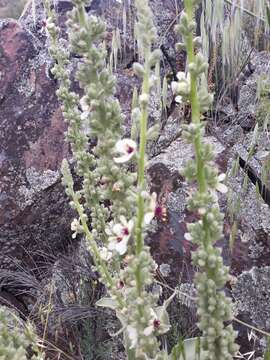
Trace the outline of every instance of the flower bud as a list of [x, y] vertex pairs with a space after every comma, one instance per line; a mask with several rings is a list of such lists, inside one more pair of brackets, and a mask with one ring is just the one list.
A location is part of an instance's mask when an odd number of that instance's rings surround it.
[[199, 37], [195, 37], [193, 41], [194, 47], [197, 48], [201, 48], [202, 44], [202, 40], [201, 37], [197, 36]]
[[179, 43], [181, 42], [177, 43], [176, 43], [175, 47], [177, 52], [178, 50], [179, 52], [183, 50], [185, 50], [186, 47], [184, 43]]
[[146, 107], [148, 105], [149, 101], [149, 95], [145, 93], [141, 94], [139, 97], [139, 101], [142, 107]]
[[178, 83], [178, 94], [184, 96], [189, 96], [190, 94], [190, 84], [187, 82], [182, 81]]
[[159, 49], [155, 49], [150, 55], [150, 59], [149, 60], [150, 66], [154, 66], [156, 63], [160, 61], [161, 55], [161, 51]]
[[135, 74], [139, 77], [143, 78], [143, 77], [145, 73], [144, 67], [139, 63], [137, 62], [136, 61], [133, 65], [133, 70]]

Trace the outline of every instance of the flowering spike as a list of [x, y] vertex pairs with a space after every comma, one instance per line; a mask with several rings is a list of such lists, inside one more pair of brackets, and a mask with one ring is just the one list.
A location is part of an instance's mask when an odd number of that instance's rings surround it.
[[173, 82], [172, 89], [175, 94], [181, 97], [181, 101], [187, 101], [191, 104], [192, 114], [192, 123], [185, 127], [184, 134], [186, 141], [193, 144], [195, 153], [195, 165], [193, 161], [188, 163], [185, 170], [185, 177], [191, 182], [197, 181], [198, 191], [190, 194], [188, 201], [188, 209], [196, 212], [200, 218], [197, 222], [188, 225], [188, 231], [184, 236], [186, 240], [191, 241], [199, 245], [197, 250], [192, 255], [194, 265], [200, 268], [200, 272], [196, 274], [195, 279], [198, 295], [198, 304], [199, 326], [203, 333], [203, 347], [207, 359], [212, 360], [221, 359], [219, 360], [232, 359], [238, 348], [234, 342], [236, 335], [231, 325], [225, 327], [225, 322], [232, 320], [232, 311], [231, 302], [222, 290], [228, 278], [228, 268], [224, 266], [220, 251], [213, 245], [222, 236], [222, 216], [220, 212], [215, 191], [226, 193], [228, 188], [222, 182], [225, 178], [224, 174], [218, 175], [212, 164], [214, 156], [212, 148], [202, 141], [204, 126], [200, 121], [200, 113], [208, 110], [212, 102], [212, 95], [208, 93], [205, 83], [199, 79], [209, 66], [201, 54], [195, 52], [193, 34], [194, 24], [193, 20], [195, 3], [191, 0], [184, 0], [185, 9], [182, 13], [177, 30], [181, 35], [187, 51], [187, 73], [178, 73], [178, 82]]

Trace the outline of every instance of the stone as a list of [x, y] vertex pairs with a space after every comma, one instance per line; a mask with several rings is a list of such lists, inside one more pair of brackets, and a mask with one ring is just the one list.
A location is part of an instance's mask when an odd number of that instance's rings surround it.
[[233, 289], [233, 294], [239, 313], [249, 313], [252, 320], [260, 329], [264, 329], [266, 331], [270, 331], [270, 320], [269, 316], [270, 310], [270, 288], [269, 284], [270, 266], [264, 266], [260, 267], [254, 266], [248, 271], [244, 271], [238, 278], [237, 283]]
[[[0, 242], [2, 250], [0, 257], [1, 268], [14, 267], [16, 261], [24, 263], [29, 261], [35, 252], [40, 248], [51, 248], [55, 250], [63, 247], [69, 237], [69, 224], [71, 213], [61, 187], [59, 171], [62, 159], [69, 156], [68, 146], [64, 140], [64, 133], [66, 129], [55, 94], [57, 86], [47, 74], [47, 64], [48, 58], [39, 52], [34, 36], [16, 21], [3, 21], [1, 22], [0, 41], [0, 46], [2, 54], [0, 62], [1, 80], [0, 99], [1, 103], [0, 124], [0, 161], [1, 165], [0, 178], [1, 199], [0, 206]], [[59, 217], [60, 213], [66, 216]], [[57, 223], [60, 227], [56, 230]]]
[[[17, 266], [13, 261], [29, 266], [33, 261], [32, 256], [38, 249], [55, 251], [66, 246], [71, 236], [69, 224], [73, 215], [60, 183], [60, 168], [62, 160], [70, 156], [68, 144], [63, 140], [66, 128], [55, 93], [57, 85], [49, 70], [52, 63], [47, 51], [48, 44], [42, 23], [46, 19], [41, 1], [35, 1], [35, 13], [29, 1], [19, 20], [2, 20], [0, 26], [0, 44], [2, 55], [0, 62], [0, 99], [1, 103], [0, 126], [0, 162], [1, 166], [0, 177], [1, 200], [0, 205], [0, 243], [2, 247], [0, 258], [1, 267], [6, 268]], [[130, 122], [131, 100], [134, 86], [139, 87], [139, 81], [128, 67], [133, 62], [134, 50], [130, 25], [122, 35], [126, 48], [116, 73], [118, 85], [116, 94], [123, 108], [125, 131], [129, 132]], [[102, 14], [106, 19], [108, 37], [118, 24], [117, 19], [121, 19], [122, 11], [118, 1], [110, 1], [110, 8], [106, 2], [94, 1], [86, 11], [98, 15]], [[161, 41], [167, 41], [166, 46], [174, 47], [164, 34], [165, 29], [173, 18], [174, 10], [170, 2], [153, 1], [152, 6]], [[63, 36], [65, 36], [65, 28], [66, 12], [72, 8], [71, 2], [60, 0], [55, 3]], [[150, 118], [150, 122], [156, 122], [161, 113], [157, 113], [155, 117]], [[132, 16], [133, 6], [127, 10]], [[174, 38], [167, 32], [170, 41]], [[163, 11], [158, 11], [162, 7]]]

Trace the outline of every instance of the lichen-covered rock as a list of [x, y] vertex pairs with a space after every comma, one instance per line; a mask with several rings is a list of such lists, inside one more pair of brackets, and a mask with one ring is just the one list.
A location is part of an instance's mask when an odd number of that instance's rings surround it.
[[0, 18], [12, 18], [17, 19], [20, 15], [21, 11], [22, 11], [25, 4], [26, 4], [27, 0], [0, 0]]
[[[186, 201], [188, 193], [191, 189], [184, 180], [180, 173], [183, 169], [187, 161], [193, 158], [193, 152], [192, 145], [188, 144], [180, 137], [179, 137], [164, 148], [162, 152], [151, 159], [148, 166], [148, 172], [150, 179], [151, 191], [156, 191], [159, 204], [166, 208], [167, 214], [166, 218], [158, 219], [149, 236], [153, 254], [158, 264], [166, 263], [170, 265], [171, 271], [169, 279], [166, 279], [170, 284], [175, 286], [179, 284], [179, 275], [181, 272], [181, 281], [191, 281], [194, 271], [191, 265], [191, 251], [195, 248], [189, 241], [185, 240], [184, 235], [187, 230], [187, 223], [194, 221], [196, 215], [189, 213], [186, 208]], [[207, 136], [204, 141], [213, 144], [215, 153], [217, 157], [217, 164], [220, 168], [218, 161], [221, 157], [226, 157], [226, 148], [214, 136]]]
[[[237, 317], [247, 322], [260, 330], [263, 330], [269, 333], [270, 327], [270, 283], [269, 285], [270, 277], [270, 266], [263, 266], [259, 267], [255, 266], [248, 271], [244, 271], [238, 278], [237, 282], [233, 288], [232, 292], [235, 305], [235, 309]], [[261, 333], [255, 332], [248, 342], [246, 341], [245, 351], [256, 349], [256, 355], [264, 354], [267, 346], [267, 337], [263, 337]], [[251, 330], [249, 334], [252, 334]]]
[[270, 235], [269, 206], [257, 192], [255, 184], [253, 184], [244, 170], [239, 168], [237, 175], [232, 171], [238, 156], [245, 160], [251, 167], [258, 178], [265, 181], [262, 177], [262, 169], [268, 155], [267, 149], [269, 145], [266, 133], [262, 133], [258, 135], [255, 147], [252, 156], [248, 155], [254, 141], [254, 134], [248, 134], [233, 146], [231, 150], [231, 155], [228, 164], [228, 183], [230, 190], [228, 212], [235, 215], [233, 215], [238, 224], [238, 231], [233, 251], [235, 255], [232, 265], [234, 272], [239, 274], [241, 271], [250, 269], [254, 266], [270, 265], [270, 256], [269, 247]]
[[261, 329], [268, 331], [270, 330], [270, 266], [263, 266], [261, 267], [252, 267], [252, 269], [248, 271], [244, 271], [238, 278], [237, 282], [233, 289], [233, 295], [236, 302], [237, 308], [239, 313], [248, 313], [253, 322]]
[[269, 53], [265, 52], [260, 52], [255, 54], [252, 58], [252, 64], [254, 68], [254, 72], [250, 76], [245, 79], [239, 93], [239, 99], [238, 103], [239, 111], [236, 115], [236, 119], [239, 124], [245, 129], [251, 129], [255, 126], [257, 116], [258, 96], [258, 92], [257, 92], [259, 80], [260, 77], [267, 77], [268, 71], [270, 64], [270, 60]]
[[246, 131], [252, 130], [257, 122], [263, 123], [263, 119], [258, 119], [258, 110], [259, 98], [258, 85], [263, 79], [267, 79], [269, 70], [270, 60], [269, 53], [265, 51], [261, 52], [255, 51], [250, 60], [250, 65], [245, 68], [239, 76], [239, 78], [235, 79], [230, 85], [231, 90], [229, 96], [223, 95], [217, 106], [219, 112], [220, 120], [226, 122], [228, 128], [229, 127], [235, 128], [235, 124], [239, 125]]
[[0, 260], [1, 268], [6, 268], [14, 265], [14, 260], [26, 262], [31, 259], [36, 250], [50, 248], [54, 251], [65, 244], [68, 237], [71, 212], [65, 202], [62, 190], [59, 184], [60, 178], [59, 170], [62, 159], [68, 156], [68, 147], [64, 140], [64, 133], [66, 126], [63, 121], [59, 105], [55, 97], [56, 83], [50, 79], [47, 72], [47, 58], [40, 50], [34, 36], [24, 29], [17, 21], [1, 21], [0, 42], [2, 54], [0, 62], [1, 80], [0, 96], [1, 100], [0, 125], [0, 186], [1, 190], [0, 201], [0, 237], [1, 251]]
[[[0, 257], [0, 266], [5, 269], [13, 266], [11, 258], [28, 266], [35, 261], [35, 254], [49, 251], [56, 252], [64, 247], [70, 237], [69, 224], [73, 214], [61, 188], [59, 168], [63, 158], [70, 156], [68, 146], [63, 139], [66, 128], [55, 93], [57, 85], [50, 72], [51, 60], [47, 52], [47, 37], [43, 25], [45, 17], [42, 1], [35, 1], [35, 12], [29, 2], [19, 21], [2, 20], [0, 30], [0, 44], [2, 51], [0, 66], [1, 75], [0, 82], [1, 86], [0, 95], [1, 106], [0, 121], [0, 162], [1, 166], [0, 175], [0, 232], [0, 242], [2, 250]], [[130, 69], [136, 52], [132, 38], [132, 25], [134, 21], [134, 8], [132, 4], [124, 10], [129, 19], [125, 28], [123, 22], [123, 9], [119, 1], [93, 1], [87, 9], [88, 12], [106, 17], [107, 33], [109, 48], [113, 29], [120, 26], [124, 49], [116, 73], [118, 82], [117, 95], [122, 106], [126, 126], [130, 129], [130, 115], [132, 94], [135, 86], [139, 87], [139, 82]], [[171, 31], [163, 32], [174, 18], [174, 8], [170, 1], [156, 1], [152, 2], [153, 11], [160, 36], [160, 42], [173, 49], [175, 39]], [[65, 28], [66, 12], [72, 8], [72, 1], [54, 1], [58, 13], [63, 36], [66, 37]], [[156, 122], [161, 113], [157, 111], [157, 116], [152, 117], [149, 122]], [[156, 105], [153, 96], [153, 110]]]

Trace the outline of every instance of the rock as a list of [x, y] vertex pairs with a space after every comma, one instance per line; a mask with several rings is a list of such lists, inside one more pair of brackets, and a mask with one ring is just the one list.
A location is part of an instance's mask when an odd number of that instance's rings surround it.
[[66, 128], [61, 113], [55, 94], [57, 87], [54, 81], [48, 77], [47, 64], [48, 59], [44, 54], [39, 52], [34, 36], [26, 30], [16, 21], [1, 21], [0, 44], [2, 51], [2, 56], [0, 61], [1, 81], [0, 97], [1, 101], [0, 126], [0, 161], [1, 165], [0, 176], [1, 197], [0, 208], [0, 242], [2, 250], [0, 257], [1, 269], [14, 266], [15, 260], [24, 263], [30, 260], [36, 250], [48, 248], [54, 251], [65, 246], [69, 237], [69, 224], [71, 213], [60, 184], [60, 175], [59, 171], [62, 159], [69, 156], [68, 146], [64, 141], [64, 132]]
[[257, 136], [257, 144], [251, 157], [248, 155], [254, 139], [253, 134], [246, 135], [244, 140], [240, 141], [233, 146], [232, 150], [232, 154], [228, 164], [228, 184], [231, 190], [229, 196], [229, 201], [230, 205], [228, 211], [233, 214], [238, 224], [238, 233], [234, 249], [236, 257], [233, 261], [235, 266], [234, 270], [238, 273], [244, 270], [248, 270], [255, 266], [270, 265], [269, 248], [270, 234], [269, 211], [269, 207], [257, 193], [256, 188], [245, 174], [241, 168], [236, 176], [232, 171], [234, 159], [239, 156], [248, 161], [248, 163], [261, 179], [262, 177], [262, 167], [265, 160], [264, 154], [269, 145], [266, 134], [263, 133]]
[[[180, 137], [174, 141], [159, 154], [151, 159], [148, 166], [148, 173], [150, 177], [151, 191], [156, 192], [159, 204], [166, 208], [168, 216], [164, 219], [158, 219], [149, 236], [153, 255], [158, 264], [167, 263], [172, 270], [169, 279], [165, 279], [171, 286], [175, 286], [179, 285], [179, 275], [181, 272], [181, 281], [191, 281], [194, 271], [191, 264], [191, 251], [195, 248], [189, 241], [185, 240], [184, 235], [187, 230], [187, 223], [191, 222], [195, 220], [195, 215], [188, 212], [186, 208], [186, 199], [190, 187], [179, 174], [187, 161], [193, 158], [193, 152], [192, 145], [187, 143]], [[205, 141], [213, 144], [215, 153], [218, 161], [226, 155], [226, 148], [215, 138], [210, 136], [205, 138]]]
[[250, 76], [245, 79], [243, 84], [240, 88], [239, 101], [238, 103], [239, 111], [236, 115], [236, 120], [238, 124], [240, 124], [243, 129], [249, 130], [254, 128], [256, 122], [258, 105], [257, 92], [258, 82], [261, 76], [266, 78], [270, 64], [270, 60], [269, 53], [265, 52], [257, 52], [252, 58], [252, 64], [255, 70]]
[[170, 115], [169, 116], [168, 118], [163, 119], [163, 123], [161, 125], [161, 129], [160, 134], [154, 146], [152, 146], [152, 155], [153, 157], [158, 155], [180, 136], [181, 136], [181, 126], [184, 121], [184, 115], [182, 107], [178, 107], [177, 105]]
[[254, 266], [251, 270], [243, 272], [238, 278], [237, 283], [233, 289], [233, 295], [236, 302], [236, 305], [239, 313], [248, 313], [252, 320], [254, 324], [260, 328], [266, 331], [270, 331], [270, 288], [269, 284], [270, 274], [270, 266], [264, 266], [260, 267]]
[[22, 11], [25, 4], [27, 0], [1, 0], [0, 3], [0, 18], [12, 18], [17, 19], [20, 15], [21, 11]]
[[267, 78], [268, 70], [270, 63], [269, 53], [263, 51], [261, 52], [255, 51], [250, 60], [251, 61], [252, 71], [249, 71], [248, 67], [244, 68], [238, 79], [237, 79], [232, 83], [228, 85], [229, 91], [228, 89], [229, 94], [225, 93], [219, 100], [217, 106], [217, 110], [219, 114], [219, 126], [225, 123], [228, 127], [233, 126], [236, 124], [240, 125], [244, 131], [251, 131], [255, 126], [256, 122], [263, 123], [264, 119], [259, 119], [258, 96], [258, 85], [263, 79]]
[[230, 126], [225, 126], [224, 128], [224, 132], [223, 132], [223, 128], [219, 129], [220, 130], [219, 133], [224, 133], [221, 136], [223, 137], [224, 141], [227, 145], [232, 146], [237, 143], [241, 141], [244, 137], [244, 133], [242, 127], [239, 125], [234, 125]]
[[[269, 282], [270, 266], [263, 266], [259, 267], [255, 266], [248, 271], [245, 271], [239, 276], [236, 284], [233, 288], [232, 292], [234, 300], [237, 317], [252, 325], [256, 328], [269, 332], [270, 328], [270, 299]], [[254, 332], [253, 334], [243, 350], [244, 352], [251, 351], [255, 348], [257, 355], [263, 355], [267, 346], [267, 338], [262, 336], [259, 332]], [[252, 334], [251, 329], [248, 333]]]
[[[66, 128], [55, 93], [57, 86], [49, 71], [51, 60], [47, 52], [47, 39], [42, 24], [45, 18], [42, 1], [35, 1], [35, 13], [29, 3], [18, 22], [2, 20], [0, 30], [0, 44], [3, 55], [0, 61], [1, 81], [0, 99], [1, 103], [0, 126], [0, 162], [1, 166], [0, 175], [1, 198], [0, 207], [0, 243], [2, 247], [0, 258], [1, 267], [8, 268], [14, 265], [10, 258], [29, 266], [34, 261], [33, 254], [40, 249], [54, 252], [63, 248], [70, 238], [69, 224], [73, 215], [60, 183], [60, 175], [59, 171], [62, 159], [70, 156], [68, 146], [63, 139]], [[133, 61], [134, 51], [131, 28], [127, 27], [122, 37], [127, 46], [116, 75], [118, 82], [117, 96], [119, 97], [125, 117], [125, 124], [130, 123], [130, 113], [133, 88], [139, 85], [138, 79], [125, 67]], [[118, 1], [110, 1], [110, 7], [107, 2], [93, 1], [87, 10], [91, 13], [105, 16], [109, 38], [113, 29], [119, 25], [117, 21], [122, 15], [122, 9]], [[159, 33], [168, 46], [174, 47], [170, 33], [164, 36], [164, 30], [174, 17], [173, 8], [170, 1], [153, 1], [152, 4]], [[63, 35], [65, 37], [65, 28], [66, 12], [72, 8], [71, 2], [60, 0], [55, 2]], [[134, 10], [132, 6], [126, 9], [128, 17]], [[160, 7], [165, 11], [159, 12]]]

